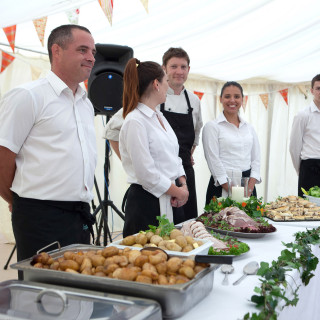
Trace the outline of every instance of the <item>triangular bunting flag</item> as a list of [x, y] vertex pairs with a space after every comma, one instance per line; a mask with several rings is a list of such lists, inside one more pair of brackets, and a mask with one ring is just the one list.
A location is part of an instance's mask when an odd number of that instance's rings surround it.
[[242, 105], [245, 112], [246, 104], [247, 106], [248, 96], [244, 96], [243, 101], [243, 105]]
[[1, 73], [8, 67], [15, 58], [15, 57], [3, 51], [2, 52], [1, 68], [0, 73]]
[[44, 18], [41, 18], [33, 20], [34, 25], [38, 35], [40, 41], [43, 47], [44, 45], [44, 37], [46, 25], [47, 19], [47, 17], [42, 17]]
[[99, 3], [110, 24], [112, 27], [112, 23], [113, 7], [113, 0], [98, 0]]
[[84, 81], [84, 84], [87, 91], [88, 91], [88, 79]]
[[263, 103], [266, 109], [268, 108], [268, 93], [264, 93], [266, 94], [261, 94], [259, 95], [261, 99], [261, 100]]
[[194, 90], [194, 94], [196, 94], [199, 98], [201, 100], [204, 94], [203, 92], [195, 91]]
[[308, 90], [307, 90], [306, 86], [300, 85], [298, 85], [298, 88], [300, 92], [304, 95], [305, 99], [307, 99]]
[[282, 96], [288, 106], [288, 89], [283, 89], [285, 90], [280, 90], [279, 92]]
[[148, 14], [148, 0], [140, 0], [146, 11]]
[[4, 31], [6, 35], [10, 45], [14, 53], [15, 43], [16, 27], [16, 25], [12, 25], [14, 26], [11, 26], [3, 28]]
[[70, 23], [73, 24], [78, 25], [78, 22], [80, 10], [78, 9], [72, 9], [74, 10], [70, 10], [65, 12], [67, 16]]

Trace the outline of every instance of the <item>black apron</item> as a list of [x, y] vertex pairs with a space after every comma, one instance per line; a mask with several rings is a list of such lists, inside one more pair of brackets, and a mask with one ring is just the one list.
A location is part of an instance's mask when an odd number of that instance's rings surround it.
[[303, 197], [303, 193], [301, 189], [301, 187], [308, 191], [311, 187], [318, 186], [320, 187], [320, 159], [307, 159], [301, 161], [300, 166], [298, 184], [298, 196]]
[[[222, 187], [220, 186], [215, 186], [215, 180], [214, 182], [213, 176], [211, 176], [209, 182], [207, 189], [206, 197], [206, 201], [205, 205], [209, 204], [214, 195], [216, 198], [217, 196], [217, 198], [222, 196]], [[248, 170], [243, 172], [242, 173], [242, 177], [250, 177], [251, 169]], [[257, 197], [256, 189], [254, 186], [254, 188], [251, 195]]]
[[[142, 185], [135, 184], [131, 184], [125, 195], [126, 201], [123, 203], [125, 215], [125, 219], [123, 231], [123, 237], [124, 237], [138, 233], [140, 231], [144, 231], [149, 229], [149, 225], [158, 226], [160, 222], [155, 218], [160, 215], [160, 209], [159, 198], [156, 197], [149, 192], [143, 189]], [[185, 221], [183, 211], [179, 210], [181, 208], [173, 208], [173, 215], [174, 225]]]
[[186, 220], [198, 217], [197, 206], [197, 202], [195, 184], [195, 179], [194, 170], [191, 161], [191, 150], [193, 146], [195, 139], [195, 134], [192, 113], [193, 109], [191, 106], [189, 98], [186, 89], [184, 92], [188, 108], [188, 113], [186, 114], [177, 113], [164, 110], [164, 105], [166, 105], [161, 103], [160, 110], [163, 114], [169, 123], [176, 135], [178, 140], [179, 146], [179, 156], [182, 160], [182, 162], [186, 175], [187, 180], [186, 180], [189, 192], [189, 197], [187, 203], [182, 207], [184, 214]]

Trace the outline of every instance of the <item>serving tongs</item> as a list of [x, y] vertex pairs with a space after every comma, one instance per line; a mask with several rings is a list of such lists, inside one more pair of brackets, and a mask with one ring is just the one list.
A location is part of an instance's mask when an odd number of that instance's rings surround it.
[[[233, 261], [233, 256], [223, 256], [203, 255], [191, 255], [189, 256], [185, 256], [186, 258], [193, 259], [195, 262], [200, 263], [219, 264], [226, 264], [231, 265]], [[158, 251], [164, 252], [167, 257], [167, 260], [174, 255], [170, 256], [166, 251], [160, 248], [156, 247], [146, 247], [140, 250], [143, 251], [155, 251], [160, 250]]]

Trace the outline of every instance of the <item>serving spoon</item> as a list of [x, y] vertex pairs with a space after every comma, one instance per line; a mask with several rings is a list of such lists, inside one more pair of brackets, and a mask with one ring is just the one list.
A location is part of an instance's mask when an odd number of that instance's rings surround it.
[[259, 268], [259, 263], [255, 261], [251, 261], [253, 262], [250, 262], [244, 266], [243, 271], [244, 274], [236, 281], [232, 284], [234, 285], [236, 285], [238, 284], [248, 275], [255, 275], [257, 272]]
[[223, 264], [221, 267], [221, 272], [225, 274], [225, 276], [222, 282], [222, 285], [227, 285], [229, 284], [228, 279], [228, 274], [232, 273], [234, 271], [234, 267], [231, 265]]

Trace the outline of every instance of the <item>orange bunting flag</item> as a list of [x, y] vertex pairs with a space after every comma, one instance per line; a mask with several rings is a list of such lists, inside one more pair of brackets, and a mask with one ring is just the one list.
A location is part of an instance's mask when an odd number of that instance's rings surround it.
[[282, 96], [288, 106], [288, 89], [283, 89], [285, 90], [280, 90], [279, 92]]
[[112, 27], [112, 23], [113, 7], [113, 0], [98, 0], [99, 3], [110, 24]]
[[10, 46], [14, 53], [15, 43], [16, 27], [16, 25], [12, 25], [14, 26], [11, 26], [3, 28], [4, 31], [9, 42]]
[[148, 14], [148, 0], [140, 0], [146, 11]]
[[1, 68], [0, 73], [1, 73], [8, 67], [15, 58], [15, 57], [3, 51], [2, 52]]
[[261, 100], [263, 103], [266, 109], [268, 108], [268, 93], [264, 93], [266, 94], [261, 94], [259, 95], [261, 99]]
[[84, 82], [85, 87], [88, 92], [88, 80], [87, 78]]
[[201, 100], [204, 94], [203, 92], [195, 91], [194, 90], [194, 94], [196, 94], [199, 98]]
[[244, 96], [243, 103], [243, 105], [242, 105], [245, 112], [246, 104], [247, 106], [248, 96]]
[[67, 16], [70, 23], [73, 24], [78, 25], [79, 14], [80, 12], [79, 8], [77, 9], [70, 10], [65, 12]]
[[44, 45], [44, 37], [47, 20], [47, 17], [42, 17], [44, 18], [41, 18], [33, 20], [34, 25], [38, 35], [40, 41], [43, 47]]

